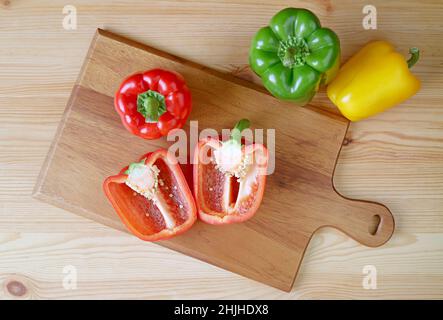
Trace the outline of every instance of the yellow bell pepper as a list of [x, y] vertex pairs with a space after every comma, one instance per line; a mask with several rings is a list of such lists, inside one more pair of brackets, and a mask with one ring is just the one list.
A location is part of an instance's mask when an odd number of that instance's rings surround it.
[[335, 78], [329, 85], [327, 89], [327, 94], [329, 98], [339, 109], [344, 116], [352, 121], [357, 121], [371, 116], [381, 112], [402, 102], [415, 94], [420, 88], [420, 80], [413, 75], [409, 70], [417, 61], [419, 56], [419, 51], [416, 47], [410, 49], [411, 58], [406, 62], [403, 56], [397, 52], [391, 44], [385, 41], [374, 41], [367, 44], [346, 63], [343, 66]]

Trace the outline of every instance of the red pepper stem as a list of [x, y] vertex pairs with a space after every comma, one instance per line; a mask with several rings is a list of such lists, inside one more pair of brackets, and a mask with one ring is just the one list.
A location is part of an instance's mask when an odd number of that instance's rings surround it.
[[414, 47], [410, 48], [409, 51], [410, 55], [411, 53], [411, 57], [407, 60], [408, 68], [409, 68], [413, 67], [418, 60], [419, 60], [420, 52], [418, 48]]
[[159, 103], [155, 98], [149, 97], [148, 98], [144, 100], [144, 109], [145, 107], [147, 117], [151, 119], [153, 121], [157, 121], [159, 116], [158, 115], [158, 111]]
[[152, 90], [149, 90], [145, 92], [138, 95], [137, 100], [137, 111], [142, 114], [145, 118], [147, 122], [157, 122], [159, 118], [166, 110], [165, 100], [164, 96], [157, 92]]
[[136, 162], [132, 163], [128, 166], [128, 168], [124, 173], [124, 174], [129, 175], [135, 168], [136, 167], [145, 165], [145, 160], [147, 159], [142, 159], [140, 162]]
[[245, 129], [249, 128], [250, 126], [250, 121], [247, 119], [241, 119], [241, 120], [237, 122], [231, 133], [231, 135], [230, 139], [237, 142], [237, 143], [241, 144], [241, 132]]

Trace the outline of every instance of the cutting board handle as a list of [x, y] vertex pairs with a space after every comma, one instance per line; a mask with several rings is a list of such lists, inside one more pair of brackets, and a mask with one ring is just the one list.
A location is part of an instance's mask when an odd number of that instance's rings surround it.
[[329, 208], [330, 210], [326, 219], [327, 226], [331, 226], [340, 230], [362, 244], [371, 247], [381, 246], [390, 239], [394, 231], [395, 227], [394, 219], [389, 209], [385, 206], [375, 202], [351, 199], [344, 197], [335, 191], [336, 201], [334, 206]]

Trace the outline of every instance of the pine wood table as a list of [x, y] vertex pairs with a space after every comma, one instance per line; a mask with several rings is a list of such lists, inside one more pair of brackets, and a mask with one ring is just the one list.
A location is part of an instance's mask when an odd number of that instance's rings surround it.
[[[351, 125], [340, 156], [334, 180], [337, 190], [345, 196], [385, 203], [396, 218], [396, 230], [392, 239], [383, 247], [372, 249], [362, 246], [336, 230], [326, 229], [316, 234], [309, 245], [298, 277], [291, 292], [286, 293], [155, 245], [143, 243], [133, 237], [32, 199], [31, 193], [91, 40], [97, 27], [113, 31], [154, 47], [253, 82], [259, 82], [247, 66], [248, 47], [253, 33], [281, 8], [297, 5], [295, 1], [277, 1], [265, 5], [255, 1], [156, 1], [93, 1], [70, 1], [77, 11], [77, 30], [64, 30], [63, 25], [65, 1], [0, 0], [0, 298], [247, 298], [293, 299], [320, 298], [443, 298], [443, 70], [441, 37], [443, 10], [442, 1], [426, 1], [418, 5], [413, 1], [373, 1], [377, 14], [377, 30], [364, 30], [362, 26], [364, 1], [299, 1], [298, 5], [312, 9], [325, 25], [334, 29], [341, 37], [344, 61], [368, 40], [382, 38], [393, 42], [406, 55], [408, 47], [417, 46], [422, 50], [422, 59], [413, 69], [422, 80], [423, 88], [419, 94], [402, 105], [376, 117]], [[366, 270], [377, 271], [377, 289], [364, 289]], [[322, 91], [313, 102], [316, 106], [333, 109]], [[65, 284], [74, 269], [78, 280], [76, 288]]]

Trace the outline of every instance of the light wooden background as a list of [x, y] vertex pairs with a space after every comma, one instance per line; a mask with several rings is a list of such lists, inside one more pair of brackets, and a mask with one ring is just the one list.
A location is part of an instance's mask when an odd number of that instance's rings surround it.
[[[0, 0], [0, 299], [19, 298], [248, 298], [443, 298], [443, 159], [442, 58], [443, 1], [423, 1], [419, 6], [413, 1], [370, 1], [378, 10], [378, 30], [365, 31], [361, 26], [363, 7], [368, 1], [273, 1], [266, 5], [259, 1], [106, 1]], [[276, 11], [290, 5], [307, 7], [317, 13], [324, 24], [336, 30], [341, 39], [345, 60], [369, 39], [383, 38], [392, 41], [405, 53], [411, 45], [422, 48], [423, 58], [413, 70], [422, 79], [423, 88], [419, 94], [401, 106], [369, 120], [352, 125], [340, 157], [335, 178], [336, 187], [343, 195], [382, 202], [392, 210], [398, 226], [391, 241], [381, 248], [371, 249], [361, 246], [335, 230], [325, 229], [317, 233], [309, 246], [293, 291], [285, 293], [155, 245], [143, 243], [135, 238], [32, 199], [31, 192], [96, 27], [113, 31], [169, 52], [256, 82], [246, 65], [250, 38]], [[66, 32], [62, 27], [62, 7], [71, 3], [78, 9], [78, 30]], [[364, 265], [375, 265], [378, 275], [377, 290], [365, 290], [362, 286]], [[76, 266], [79, 286], [74, 290], [65, 290], [62, 285], [66, 265]], [[331, 108], [322, 92], [313, 103]]]

